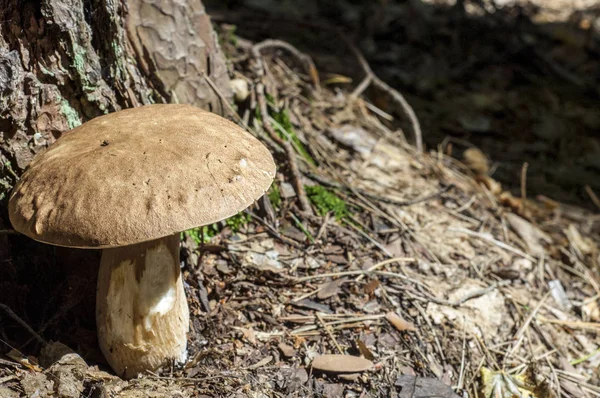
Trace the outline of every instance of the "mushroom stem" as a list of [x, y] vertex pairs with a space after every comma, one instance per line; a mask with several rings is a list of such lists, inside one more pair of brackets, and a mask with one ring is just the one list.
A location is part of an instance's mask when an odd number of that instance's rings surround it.
[[131, 378], [144, 371], [157, 369], [171, 360], [182, 362], [186, 359], [187, 334], [189, 327], [189, 313], [181, 276], [179, 261], [179, 235], [173, 235], [156, 240], [133, 245], [103, 250], [98, 278], [96, 315], [99, 345], [106, 359], [117, 374], [125, 378]]

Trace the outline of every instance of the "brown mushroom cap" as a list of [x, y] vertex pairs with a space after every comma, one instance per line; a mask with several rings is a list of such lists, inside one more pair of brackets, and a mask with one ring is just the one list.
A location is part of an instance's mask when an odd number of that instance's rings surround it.
[[14, 189], [9, 202], [10, 221], [16, 230], [36, 240], [56, 245], [83, 248], [102, 248], [122, 246], [160, 238], [199, 226], [213, 223], [233, 215], [246, 208], [269, 188], [275, 174], [275, 165], [271, 154], [262, 143], [238, 126], [219, 116], [188, 105], [151, 105], [117, 112], [96, 118], [66, 133], [42, 154], [35, 158]]

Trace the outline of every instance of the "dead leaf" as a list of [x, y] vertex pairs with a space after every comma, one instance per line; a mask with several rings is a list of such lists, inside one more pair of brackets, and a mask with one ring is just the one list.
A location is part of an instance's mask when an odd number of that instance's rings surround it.
[[574, 224], [570, 224], [567, 230], [564, 231], [564, 232], [572, 246], [574, 246], [581, 254], [586, 255], [592, 254], [594, 251], [598, 251], [594, 243], [591, 239], [587, 237], [583, 237], [577, 229], [577, 228]]
[[6, 355], [6, 356], [22, 365], [29, 369], [33, 371], [40, 372], [42, 371], [42, 368], [37, 365], [38, 364], [32, 362], [30, 359], [25, 356], [19, 351], [18, 350], [13, 348]]
[[367, 283], [363, 288], [364, 292], [369, 295], [372, 295], [378, 287], [379, 287], [380, 283], [378, 280], [374, 279]]
[[329, 298], [338, 294], [339, 288], [346, 280], [345, 278], [341, 278], [320, 285], [319, 290], [316, 296], [321, 300]]
[[366, 359], [370, 360], [374, 360], [375, 358], [371, 351], [367, 347], [364, 342], [357, 338], [356, 343], [358, 348], [360, 352]]
[[402, 331], [417, 331], [416, 327], [412, 323], [405, 320], [400, 316], [394, 312], [390, 312], [386, 314], [386, 318], [397, 330]]
[[370, 360], [363, 358], [349, 355], [329, 354], [318, 356], [312, 362], [312, 368], [325, 372], [338, 373], [354, 373], [363, 372], [371, 369], [374, 365]]
[[516, 375], [510, 375], [502, 371], [493, 371], [484, 367], [481, 368], [482, 393], [485, 398], [505, 397], [536, 398], [540, 398], [542, 397], [535, 394], [536, 386], [526, 374]]

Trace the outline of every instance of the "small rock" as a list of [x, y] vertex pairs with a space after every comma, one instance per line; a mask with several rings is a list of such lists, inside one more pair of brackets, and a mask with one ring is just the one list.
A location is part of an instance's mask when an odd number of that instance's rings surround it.
[[381, 309], [380, 305], [376, 299], [370, 301], [363, 305], [362, 310], [363, 308], [363, 312], [371, 314], [378, 313], [380, 313]]
[[347, 355], [331, 354], [327, 354], [316, 357], [311, 364], [313, 368], [324, 372], [339, 373], [352, 373], [363, 372], [373, 367], [373, 363], [365, 358]]

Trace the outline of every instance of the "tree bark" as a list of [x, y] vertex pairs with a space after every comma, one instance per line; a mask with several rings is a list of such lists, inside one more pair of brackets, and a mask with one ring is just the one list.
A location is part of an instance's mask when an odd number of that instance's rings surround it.
[[[226, 63], [201, 0], [46, 0], [42, 1], [0, 0], [0, 198], [3, 214], [11, 186], [36, 153], [48, 146], [64, 132], [96, 116], [121, 109], [153, 103], [188, 103], [220, 114], [224, 113], [223, 99], [229, 100], [231, 96]], [[206, 75], [220, 89], [218, 94], [207, 84]]]

